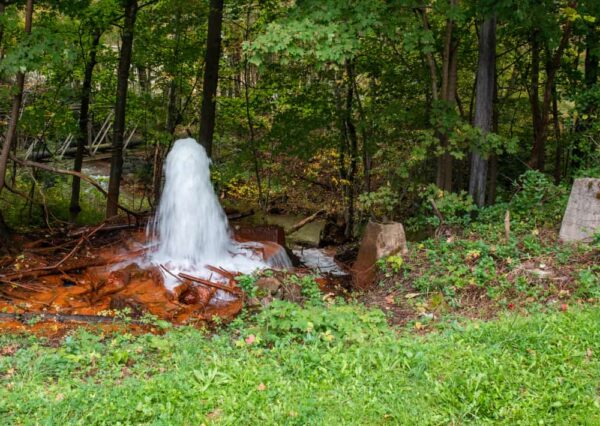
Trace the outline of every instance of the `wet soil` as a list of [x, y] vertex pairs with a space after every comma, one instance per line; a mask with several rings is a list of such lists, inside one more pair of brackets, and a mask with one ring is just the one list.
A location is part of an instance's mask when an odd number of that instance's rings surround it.
[[[225, 271], [215, 268], [215, 274], [223, 275], [218, 283], [200, 282], [189, 279], [181, 279], [181, 284], [171, 292], [164, 287], [162, 272], [156, 267], [143, 265], [144, 255], [148, 248], [144, 231], [140, 229], [119, 231], [103, 234], [92, 229], [75, 238], [45, 236], [25, 244], [23, 253], [17, 257], [0, 261], [0, 330], [22, 331], [28, 329], [33, 332], [50, 336], [59, 335], [73, 326], [84, 324], [104, 328], [120, 327], [123, 312], [129, 317], [128, 325], [144, 330], [151, 328], [140, 321], [149, 315], [176, 324], [208, 324], [217, 317], [226, 321], [236, 316], [243, 307], [244, 297], [235, 280], [236, 271]], [[257, 251], [266, 260], [278, 253], [280, 246], [266, 240]]]

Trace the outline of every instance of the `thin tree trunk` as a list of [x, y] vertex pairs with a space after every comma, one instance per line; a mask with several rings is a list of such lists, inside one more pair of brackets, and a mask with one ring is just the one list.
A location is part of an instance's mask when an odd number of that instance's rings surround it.
[[[600, 74], [600, 32], [596, 27], [596, 23], [591, 23], [588, 29], [585, 42], [586, 44], [584, 70], [584, 80], [586, 89], [590, 89], [598, 82], [598, 78]], [[593, 121], [593, 117], [598, 105], [594, 102], [590, 102], [586, 108], [584, 113], [588, 115], [588, 119], [579, 119], [576, 125], [576, 132], [580, 133], [589, 129]], [[580, 168], [583, 163], [585, 153], [579, 143], [574, 143], [572, 146], [571, 164], [572, 168], [576, 169]], [[569, 162], [565, 162], [565, 166], [569, 166]], [[568, 171], [565, 168], [565, 175]]]
[[[16, 78], [15, 86], [16, 92], [13, 97], [11, 112], [0, 155], [0, 194], [5, 185], [6, 174], [9, 154], [15, 138], [23, 96], [25, 77], [24, 72], [18, 72]], [[2, 212], [0, 212], [0, 252], [10, 251], [10, 245], [8, 241], [10, 237], [10, 230], [6, 224], [3, 217]], [[33, 13], [34, 0], [28, 0], [26, 5], [25, 18], [25, 33], [27, 36], [31, 33]], [[4, 11], [4, 2], [2, 2], [2, 14]]]
[[[16, 77], [15, 88], [15, 93], [13, 97], [12, 104], [11, 113], [2, 148], [0, 155], [0, 194], [5, 184], [6, 174], [9, 153], [15, 138], [24, 91], [25, 76], [25, 72], [18, 72]], [[26, 5], [25, 22], [25, 34], [27, 35], [31, 34], [34, 0], [28, 0]]]
[[534, 144], [532, 154], [532, 158], [535, 158], [536, 164], [538, 159], [538, 155], [537, 151], [538, 147], [537, 142], [539, 138], [538, 134], [541, 130], [541, 111], [539, 99], [539, 88], [540, 66], [540, 53], [539, 32], [535, 31], [532, 37], [531, 46], [531, 82], [529, 91], [532, 119]]
[[[165, 131], [169, 134], [171, 143], [177, 127], [181, 120], [181, 113], [177, 106], [178, 95], [177, 73], [173, 71], [167, 94], [168, 99]], [[153, 191], [153, 199], [151, 203], [156, 206], [159, 203], [162, 190], [162, 180], [164, 161], [165, 147], [159, 143], [157, 143], [154, 150], [153, 173], [152, 185]], [[180, 24], [181, 16], [181, 8], [176, 8], [174, 19], [175, 27], [175, 44], [173, 52], [173, 63], [178, 63], [180, 54], [181, 28]]]
[[[428, 51], [425, 54], [425, 58], [429, 69], [430, 75], [431, 93], [432, 101], [438, 101], [438, 87], [437, 68], [434, 57], [432, 52]], [[424, 6], [418, 8], [417, 12], [421, 19], [423, 27], [425, 31], [431, 31], [429, 22], [427, 14]]]
[[[4, 26], [2, 22], [0, 20], [0, 61], [3, 57], [2, 42], [4, 34]], [[6, 5], [5, 1], [4, 0], [0, 0], [0, 17], [1, 19], [5, 11]]]
[[[444, 42], [442, 73], [441, 99], [446, 102], [450, 108], [454, 108], [456, 104], [457, 82], [458, 41], [456, 37], [455, 24], [454, 20], [448, 19], [446, 23], [446, 30]], [[436, 185], [446, 191], [452, 191], [453, 169], [453, 159], [451, 154], [447, 152], [448, 146], [448, 136], [445, 131], [438, 131], [438, 136], [443, 153], [438, 159], [438, 163]], [[457, 0], [449, 0], [450, 7], [455, 7], [457, 4]]]
[[600, 73], [600, 52], [597, 50], [600, 49], [600, 37], [599, 30], [594, 25], [588, 30], [588, 34], [586, 38], [586, 53], [585, 57], [584, 80], [588, 88], [594, 86], [598, 80]]
[[[243, 65], [243, 77], [245, 108], [248, 127], [250, 147], [252, 151], [254, 169], [258, 190], [258, 205], [267, 208], [263, 195], [261, 172], [259, 153], [256, 143], [254, 124], [250, 108], [250, 97], [249, 92], [250, 80], [250, 74], [249, 63], [247, 55], [244, 52]], [[250, 34], [251, 2], [247, 6], [246, 15], [244, 37], [245, 42], [249, 40]]]
[[[480, 128], [484, 135], [492, 131], [493, 121], [496, 50], [496, 17], [492, 16], [485, 19], [480, 29], [479, 44], [479, 53], [474, 122], [474, 126]], [[483, 152], [473, 151], [471, 159], [471, 168], [469, 186], [469, 192], [477, 206], [482, 207], [485, 203], [488, 167], [488, 160]]]
[[107, 218], [114, 216], [118, 213], [118, 205], [123, 163], [123, 149], [125, 126], [127, 96], [133, 46], [135, 21], [137, 16], [138, 4], [137, 0], [124, 0], [124, 6], [125, 16], [117, 79], [117, 86], [113, 135], [111, 166], [108, 193], [106, 213]]
[[346, 135], [348, 139], [348, 143], [350, 148], [350, 165], [348, 173], [347, 192], [347, 207], [345, 237], [350, 239], [354, 233], [355, 188], [355, 181], [357, 168], [358, 148], [358, 141], [356, 129], [353, 120], [353, 104], [354, 92], [353, 88], [354, 72], [354, 64], [349, 59], [346, 63], [346, 69], [348, 80], [348, 85], [346, 101], [345, 118]]
[[[498, 154], [492, 153], [489, 160], [489, 169], [488, 173], [489, 177], [487, 196], [487, 204], [491, 205], [495, 204], [496, 200], [498, 173]], [[498, 94], [498, 74], [496, 69], [494, 80], [494, 89], [493, 112], [493, 116], [492, 131], [497, 134], [499, 129], [499, 119]]]
[[[346, 157], [348, 149], [348, 141], [349, 139], [346, 118], [346, 111], [344, 110], [341, 90], [342, 86], [336, 82], [335, 85], [335, 98], [336, 112], [338, 120], [340, 133], [340, 140], [338, 164], [339, 180], [342, 186], [342, 193], [344, 212], [344, 220], [346, 223], [345, 233], [351, 228], [347, 224], [349, 213], [347, 190], [346, 186], [348, 182], [348, 170], [346, 166]], [[337, 81], [337, 72], [335, 80]]]
[[372, 160], [369, 147], [369, 137], [367, 129], [367, 118], [362, 103], [355, 75], [352, 82], [360, 118], [361, 123], [360, 128], [362, 143], [362, 158], [365, 188], [366, 193], [371, 192], [371, 166]]
[[[81, 102], [79, 120], [79, 132], [73, 170], [81, 173], [85, 148], [88, 141], [89, 117], [89, 109], [91, 97], [93, 73], [97, 60], [97, 50], [101, 39], [102, 31], [97, 28], [94, 32], [89, 54], [85, 69], [81, 95]], [[81, 210], [80, 203], [80, 190], [81, 182], [79, 176], [73, 176], [70, 206], [70, 214], [72, 223], [76, 220], [77, 216]]]
[[[537, 89], [532, 95], [535, 96], [535, 102], [532, 103], [532, 107], [536, 104], [538, 109], [537, 114], [532, 110], [534, 117], [534, 141], [529, 162], [530, 167], [543, 171], [545, 166], [545, 148], [547, 136], [552, 95], [552, 88], [556, 74], [560, 66], [563, 54], [569, 42], [572, 31], [573, 22], [569, 19], [562, 30], [562, 37], [558, 47], [552, 56], [546, 67], [546, 77], [541, 108], [539, 106], [539, 102]], [[532, 77], [539, 79], [539, 42], [534, 52], [532, 51], [532, 66], [534, 58], [537, 62], [537, 71]], [[576, 8], [576, 2], [570, 2], [569, 7]], [[533, 56], [535, 52], [537, 59]]]
[[553, 121], [555, 141], [555, 151], [554, 178], [556, 185], [560, 184], [561, 178], [561, 174], [562, 154], [563, 148], [561, 139], [560, 135], [560, 131], [558, 111], [558, 103], [556, 86], [555, 83], [552, 87], [552, 107]]
[[203, 97], [202, 101], [200, 122], [199, 141], [204, 147], [209, 157], [212, 157], [213, 138], [215, 125], [216, 109], [216, 99], [218, 83], [219, 63], [221, 52], [221, 33], [223, 14], [223, 0], [210, 0], [210, 7], [207, 36], [207, 44], [205, 56], [205, 65], [203, 87]]

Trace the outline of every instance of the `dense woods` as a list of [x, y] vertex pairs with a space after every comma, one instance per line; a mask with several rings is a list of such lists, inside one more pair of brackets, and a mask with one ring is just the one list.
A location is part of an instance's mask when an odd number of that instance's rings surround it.
[[[163, 159], [177, 135], [196, 135], [213, 159], [215, 185], [224, 197], [266, 209], [289, 209], [311, 213], [323, 207], [343, 222], [347, 239], [367, 217], [407, 219], [429, 205], [427, 197], [434, 185], [446, 192], [469, 193], [478, 207], [509, 199], [523, 173], [532, 168], [553, 177], [556, 183], [569, 182], [579, 174], [598, 174], [599, 28], [600, 7], [596, 1], [358, 1], [191, 1], [58, 1], [5, 1], [1, 3], [0, 75], [3, 135], [0, 168], [1, 206], [4, 219], [12, 228], [63, 221], [82, 221], [79, 211], [93, 211], [96, 218], [117, 214], [119, 201], [132, 210], [148, 210], [155, 206], [160, 193]], [[85, 203], [80, 176], [84, 159], [100, 152], [111, 153], [106, 201]], [[120, 198], [125, 172], [137, 184], [138, 206]], [[39, 170], [34, 163], [51, 161], [77, 173], [69, 178]], [[134, 166], [124, 168], [130, 143], [143, 153]], [[57, 194], [45, 194], [52, 186], [61, 186]], [[25, 168], [16, 159], [34, 161]]]
[[600, 424], [600, 55], [600, 0], [0, 0], [0, 424], [340, 424], [359, 425]]

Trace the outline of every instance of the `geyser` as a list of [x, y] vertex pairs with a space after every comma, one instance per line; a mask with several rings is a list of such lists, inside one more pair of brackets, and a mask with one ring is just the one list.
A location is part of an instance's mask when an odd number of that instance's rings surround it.
[[[218, 267], [232, 272], [249, 273], [262, 268], [292, 266], [283, 248], [271, 261], [263, 259], [260, 253], [260, 243], [238, 243], [233, 239], [228, 227], [227, 218], [214, 191], [210, 178], [210, 161], [203, 147], [191, 138], [177, 140], [166, 158], [165, 169], [165, 184], [156, 216], [149, 226], [148, 231], [158, 242], [157, 249], [150, 255], [150, 260], [153, 264], [165, 266], [172, 273], [186, 272], [202, 278], [218, 281], [222, 278], [207, 269], [207, 265]], [[163, 272], [165, 285], [171, 289], [180, 283], [176, 278]]]

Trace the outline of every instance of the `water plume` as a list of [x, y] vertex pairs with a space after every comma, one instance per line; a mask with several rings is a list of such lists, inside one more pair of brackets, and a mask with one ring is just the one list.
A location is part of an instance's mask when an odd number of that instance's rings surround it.
[[[264, 261], [256, 250], [256, 244], [245, 244], [234, 241], [228, 227], [227, 217], [223, 210], [215, 193], [210, 178], [210, 161], [204, 148], [191, 138], [177, 140], [166, 158], [165, 167], [165, 184], [156, 216], [149, 225], [148, 232], [158, 242], [157, 249], [150, 255], [150, 261], [157, 265], [165, 265], [172, 273], [186, 272], [207, 279], [218, 280], [222, 278], [214, 275], [206, 266], [215, 266], [233, 272], [250, 273], [256, 270], [273, 266], [292, 266], [284, 250], [271, 262]], [[169, 274], [163, 274], [166, 286], [171, 289], [179, 283], [177, 279]]]

